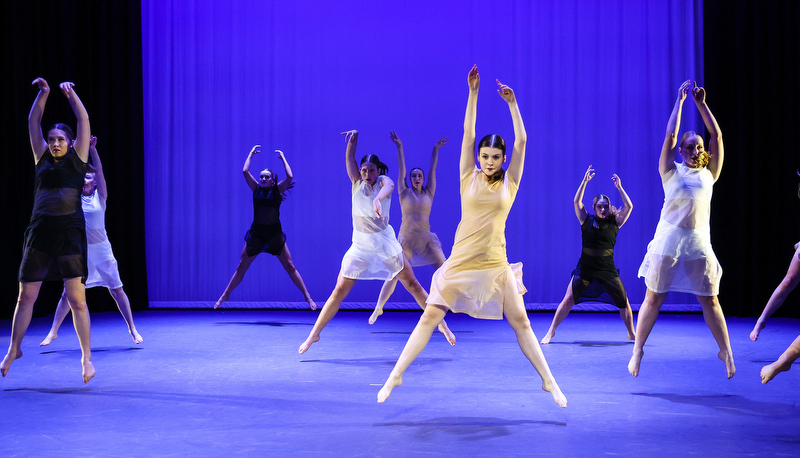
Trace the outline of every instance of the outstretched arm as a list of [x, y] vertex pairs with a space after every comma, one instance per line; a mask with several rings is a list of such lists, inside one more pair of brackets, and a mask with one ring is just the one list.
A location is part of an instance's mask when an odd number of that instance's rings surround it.
[[618, 227], [622, 227], [629, 217], [632, 211], [633, 207], [632, 201], [626, 192], [622, 187], [621, 180], [617, 174], [612, 174], [612, 180], [614, 185], [618, 190], [622, 199], [623, 203], [623, 208], [621, 208], [616, 216], [616, 220]]
[[406, 175], [407, 174], [404, 153], [403, 145], [401, 140], [395, 131], [390, 131], [390, 137], [393, 142], [397, 147], [398, 167], [398, 192], [402, 193], [408, 186]]
[[42, 156], [47, 149], [48, 145], [42, 134], [41, 121], [43, 113], [50, 89], [46, 81], [42, 78], [37, 78], [31, 84], [38, 85], [39, 91], [29, 113], [28, 120], [29, 137], [36, 164], [40, 160]]
[[95, 136], [91, 136], [89, 143], [89, 152], [94, 170], [95, 170], [95, 178], [97, 185], [97, 191], [102, 200], [107, 200], [107, 184], [104, 175], [102, 164], [96, 147], [97, 139]]
[[432, 199], [435, 194], [436, 188], [436, 169], [438, 161], [438, 156], [439, 148], [444, 145], [449, 141], [447, 137], [442, 137], [434, 146], [431, 154], [430, 165], [427, 182], [425, 189], [429, 194]]
[[677, 144], [677, 136], [680, 125], [682, 108], [684, 101], [689, 90], [690, 82], [688, 79], [680, 86], [678, 97], [675, 103], [667, 125], [665, 138], [663, 143], [659, 161], [659, 172], [662, 176], [674, 168], [675, 147]]
[[574, 208], [575, 214], [581, 225], [584, 223], [588, 216], [582, 201], [584, 196], [585, 190], [588, 183], [594, 176], [594, 170], [591, 164], [587, 169], [574, 197]]
[[460, 163], [460, 179], [462, 180], [474, 170], [475, 166], [475, 139], [476, 135], [475, 131], [477, 102], [480, 79], [477, 67], [478, 66], [474, 65], [468, 75], [469, 96], [465, 114]]
[[355, 159], [355, 154], [357, 146], [358, 134], [356, 129], [340, 133], [345, 136], [346, 145], [346, 168], [348, 176], [353, 184], [361, 179], [358, 165]]
[[279, 190], [281, 194], [291, 187], [293, 179], [293, 174], [291, 168], [288, 163], [285, 157], [283, 152], [280, 150], [275, 150], [279, 159], [283, 162], [285, 172], [286, 176], [282, 181], [278, 183]]
[[709, 159], [708, 168], [712, 175], [715, 181], [718, 179], [722, 168], [724, 156], [724, 149], [721, 131], [716, 120], [705, 101], [706, 94], [703, 87], [696, 87], [696, 81], [692, 91], [692, 95], [706, 127], [710, 135], [708, 149]]
[[249, 152], [244, 164], [243, 169], [243, 174], [246, 181], [251, 191], [255, 191], [258, 186], [258, 182], [253, 176], [250, 172], [250, 168], [252, 157], [256, 154], [261, 153], [261, 145], [254, 145]]
[[88, 114], [83, 104], [74, 89], [74, 83], [70, 82], [64, 82], [60, 84], [61, 90], [68, 99], [69, 103], [77, 119], [76, 132], [76, 137], [73, 146], [78, 156], [84, 163], [88, 162], [89, 156], [89, 144], [91, 133]]
[[527, 137], [526, 131], [522, 120], [520, 111], [513, 90], [509, 87], [497, 81], [499, 87], [498, 92], [504, 100], [508, 103], [512, 118], [515, 138], [513, 150], [507, 172], [509, 176], [515, 183], [519, 184], [523, 173], [526, 149]]

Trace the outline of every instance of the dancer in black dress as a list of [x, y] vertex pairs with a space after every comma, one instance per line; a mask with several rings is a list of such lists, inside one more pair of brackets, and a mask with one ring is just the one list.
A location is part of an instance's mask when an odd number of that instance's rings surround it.
[[555, 333], [557, 327], [569, 313], [571, 309], [593, 281], [597, 282], [604, 288], [620, 311], [620, 315], [627, 329], [628, 339], [634, 340], [633, 314], [624, 287], [614, 263], [613, 254], [618, 231], [629, 217], [633, 208], [633, 204], [622, 186], [621, 180], [616, 174], [612, 174], [612, 181], [619, 192], [624, 206], [619, 209], [612, 207], [608, 196], [601, 194], [595, 196], [592, 207], [595, 215], [588, 214], [582, 202], [587, 184], [594, 176], [594, 170], [590, 164], [574, 198], [575, 213], [581, 225], [582, 237], [582, 253], [564, 297], [558, 307], [550, 327], [540, 343], [548, 344]]
[[90, 132], [89, 117], [71, 82], [61, 83], [60, 88], [68, 100], [77, 120], [77, 136], [65, 124], [57, 124], [48, 130], [46, 139], [41, 130], [41, 120], [50, 89], [44, 78], [38, 78], [32, 83], [40, 89], [30, 111], [28, 121], [29, 135], [35, 163], [34, 205], [30, 222], [26, 230], [22, 260], [19, 271], [19, 293], [14, 314], [9, 350], [0, 364], [0, 372], [5, 378], [12, 362], [22, 356], [21, 344], [31, 319], [34, 304], [44, 280], [62, 280], [73, 317], [73, 322], [80, 341], [83, 382], [87, 383], [96, 373], [91, 360], [90, 335], [90, 319], [86, 305], [84, 284], [87, 274], [85, 222], [81, 204], [81, 197], [89, 154]]

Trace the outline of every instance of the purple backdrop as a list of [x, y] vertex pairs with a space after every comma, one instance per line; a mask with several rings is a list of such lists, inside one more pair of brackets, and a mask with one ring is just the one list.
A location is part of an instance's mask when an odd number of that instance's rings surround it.
[[[513, 131], [506, 105], [494, 91], [495, 77], [513, 88], [517, 95], [529, 137], [526, 170], [507, 228], [508, 260], [524, 262], [525, 302], [559, 302], [580, 253], [580, 231], [571, 200], [588, 164], [594, 164], [597, 174], [587, 190], [587, 203], [595, 193], [607, 193], [616, 206], [621, 203], [609, 177], [618, 172], [636, 208], [620, 234], [615, 257], [633, 304], [642, 302], [645, 285], [635, 275], [656, 225], [663, 195], [656, 165], [666, 123], [680, 83], [689, 77], [703, 83], [702, 4], [700, 0], [629, 1], [405, 2], [340, 1], [220, 2], [143, 0], [142, 7], [145, 122], [146, 226], [148, 282], [150, 301], [215, 301], [234, 271], [252, 215], [251, 195], [240, 170], [251, 145], [262, 144], [264, 152], [254, 158], [253, 173], [267, 166], [284, 173], [272, 150], [282, 148], [294, 172], [296, 184], [282, 208], [282, 221], [294, 259], [313, 297], [321, 304], [334, 285], [342, 256], [351, 242], [350, 185], [343, 165], [344, 143], [339, 133], [352, 128], [361, 131], [358, 154], [377, 153], [390, 167], [390, 177], [397, 181], [397, 155], [387, 133], [395, 129], [405, 143], [407, 166], [427, 166], [432, 145], [444, 134], [452, 141], [440, 151], [438, 188], [431, 221], [449, 254], [460, 213], [457, 177], [457, 164], [467, 92], [466, 75], [473, 63], [480, 67], [482, 86], [478, 107], [478, 136], [496, 132], [510, 139]], [[273, 256], [261, 255], [230, 299], [236, 301], [302, 301], [302, 296]], [[348, 301], [375, 301], [381, 282], [359, 282]], [[686, 102], [682, 130], [703, 128], [692, 102]], [[402, 216], [395, 194], [391, 222], [398, 230]], [[430, 285], [431, 267], [415, 269], [424, 287]], [[411, 296], [399, 287], [392, 301], [411, 301]], [[709, 105], [714, 108], [714, 89], [709, 87]]]

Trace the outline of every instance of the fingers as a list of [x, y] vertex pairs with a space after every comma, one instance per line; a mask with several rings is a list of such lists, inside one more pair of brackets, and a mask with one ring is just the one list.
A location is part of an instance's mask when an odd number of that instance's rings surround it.
[[277, 149], [273, 151], [276, 153], [277, 153], [278, 157], [282, 157], [281, 158], [285, 155], [284, 154], [281, 150]]
[[97, 137], [93, 135], [91, 137], [90, 135], [90, 140], [89, 145], [93, 147], [96, 146], [97, 141]]
[[256, 154], [261, 152], [261, 145], [259, 144], [252, 146], [250, 153], [252, 156], [252, 154]]
[[69, 82], [61, 82], [59, 86], [63, 93], [68, 97], [69, 97], [71, 92], [73, 92], [74, 84], [75, 83]]
[[49, 90], [49, 86], [44, 78], [38, 77], [32, 83], [32, 85], [38, 85], [39, 89], [42, 90]]

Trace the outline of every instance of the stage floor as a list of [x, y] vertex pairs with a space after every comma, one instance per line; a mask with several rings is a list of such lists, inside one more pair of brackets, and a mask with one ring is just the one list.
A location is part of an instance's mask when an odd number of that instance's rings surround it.
[[[459, 342], [452, 348], [438, 332], [385, 404], [376, 404], [376, 396], [418, 318], [416, 312], [386, 312], [373, 327], [367, 324], [368, 312], [340, 312], [305, 355], [297, 355], [297, 348], [312, 327], [317, 311], [147, 311], [134, 314], [144, 344], [133, 345], [119, 313], [92, 315], [93, 359], [98, 375], [85, 386], [81, 381], [77, 339], [69, 321], [49, 348], [37, 346], [48, 331], [51, 317], [34, 319], [23, 344], [24, 357], [14, 362], [7, 377], [0, 381], [0, 454], [4, 456], [330, 456], [385, 457], [408, 456], [783, 456], [800, 454], [800, 372], [796, 367], [762, 386], [759, 368], [775, 360], [800, 332], [800, 320], [772, 319], [755, 344], [747, 338], [755, 319], [727, 318], [738, 372], [728, 381], [711, 335], [700, 314], [662, 314], [649, 339], [638, 379], [625, 370], [632, 348], [617, 313], [574, 313], [565, 320], [551, 344], [542, 348], [568, 403], [566, 410], [557, 406], [519, 349], [509, 324], [449, 314], [447, 319]], [[531, 313], [534, 331], [540, 339], [548, 327], [552, 313]], [[9, 340], [11, 322], [0, 321], [0, 340]]]

